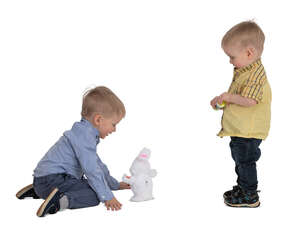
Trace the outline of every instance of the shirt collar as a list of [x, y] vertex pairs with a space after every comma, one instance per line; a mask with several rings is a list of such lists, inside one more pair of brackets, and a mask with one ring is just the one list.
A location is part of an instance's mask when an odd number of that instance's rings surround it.
[[259, 59], [257, 60], [251, 64], [247, 66], [240, 68], [234, 68], [234, 74], [240, 73], [238, 74], [242, 73], [252, 70], [253, 68], [261, 65], [261, 59]]
[[97, 145], [98, 144], [100, 140], [99, 137], [100, 133], [99, 133], [98, 129], [95, 128], [91, 123], [91, 122], [84, 118], [82, 118], [81, 121], [87, 128], [89, 132], [91, 132], [95, 137]]

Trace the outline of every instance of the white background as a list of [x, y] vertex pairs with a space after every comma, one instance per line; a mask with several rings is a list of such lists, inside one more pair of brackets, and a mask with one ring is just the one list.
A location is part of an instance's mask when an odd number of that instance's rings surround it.
[[[7, 229], [11, 232], [128, 232], [184, 231], [189, 232], [284, 232], [298, 232], [299, 208], [299, 118], [297, 114], [299, 85], [299, 9], [294, 1], [232, 1], [174, 1], [155, 0], [119, 1], [55, 1], [9, 1], [0, 2], [0, 38], [1, 160], [1, 229]], [[128, 201], [132, 194], [130, 190], [116, 192], [115, 196], [124, 205], [120, 212], [108, 212], [102, 204], [96, 207], [77, 210], [68, 210], [40, 219], [35, 214], [42, 200], [17, 200], [14, 195], [22, 187], [32, 182], [32, 172], [39, 160], [64, 132], [80, 119], [82, 93], [92, 85], [105, 85], [112, 89], [123, 101], [128, 115], [120, 122], [116, 133], [101, 141], [98, 147], [98, 154], [108, 166], [113, 176], [120, 179], [124, 173], [129, 173], [130, 164], [144, 145], [152, 150], [151, 165], [159, 172], [154, 181], [154, 201], [134, 203]], [[220, 128], [221, 111], [212, 110], [209, 103], [212, 98], [227, 90], [232, 78], [232, 68], [220, 45], [223, 34], [237, 23], [254, 18], [266, 34], [265, 50], [262, 58], [273, 93], [271, 130], [268, 139], [261, 144], [262, 156], [258, 163], [259, 188], [262, 205], [256, 209], [235, 209], [224, 206], [222, 195], [235, 184], [236, 177], [227, 138], [220, 139], [216, 135]]]

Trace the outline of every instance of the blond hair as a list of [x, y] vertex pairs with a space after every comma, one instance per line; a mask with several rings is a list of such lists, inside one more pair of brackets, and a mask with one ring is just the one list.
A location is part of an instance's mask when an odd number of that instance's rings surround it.
[[222, 40], [222, 47], [226, 46], [230, 44], [236, 44], [242, 48], [244, 48], [250, 45], [254, 47], [258, 52], [259, 56], [263, 52], [265, 37], [263, 32], [261, 29], [255, 22], [251, 21], [246, 21], [238, 24], [231, 28], [224, 36]]
[[124, 117], [126, 113], [126, 111], [124, 105], [120, 99], [108, 88], [103, 86], [99, 86], [94, 88], [87, 91], [83, 96], [82, 109], [81, 115], [84, 117], [88, 118], [92, 116], [92, 114], [97, 113], [101, 114], [105, 117], [111, 117], [114, 115], [116, 115], [120, 117]]

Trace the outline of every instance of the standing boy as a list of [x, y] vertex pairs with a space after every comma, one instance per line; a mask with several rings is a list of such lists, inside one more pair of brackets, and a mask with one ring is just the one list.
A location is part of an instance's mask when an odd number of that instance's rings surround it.
[[261, 143], [267, 136], [270, 128], [271, 106], [271, 89], [263, 66], [261, 61], [261, 57], [263, 50], [265, 37], [263, 31], [255, 22], [247, 21], [236, 25], [227, 32], [222, 40], [222, 47], [224, 51], [230, 58], [230, 62], [234, 67], [234, 76], [232, 82], [228, 91], [214, 98], [211, 102], [211, 106], [215, 108], [225, 102], [222, 119], [222, 128], [218, 135], [219, 137], [227, 136], [231, 137], [230, 147], [233, 160], [235, 161], [235, 170], [238, 177], [236, 186], [231, 190], [224, 193], [224, 200], [227, 205], [234, 207], [258, 207], [260, 204], [259, 197], [257, 193], [257, 176], [256, 163], [260, 157], [261, 152], [259, 147]]

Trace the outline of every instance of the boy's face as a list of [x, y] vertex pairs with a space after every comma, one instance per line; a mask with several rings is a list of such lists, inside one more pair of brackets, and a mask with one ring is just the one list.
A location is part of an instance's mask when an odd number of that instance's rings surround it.
[[112, 117], [108, 117], [104, 118], [104, 117], [98, 114], [94, 117], [94, 127], [97, 128], [100, 134], [100, 138], [103, 139], [111, 133], [116, 131], [116, 125], [121, 121], [122, 117], [114, 115]]
[[228, 55], [230, 59], [230, 63], [235, 67], [237, 68], [241, 68], [247, 66], [253, 62], [254, 55], [253, 50], [252, 48], [240, 48], [239, 46], [235, 45], [225, 45], [227, 46], [222, 46], [223, 49], [226, 54], [227, 55]]

